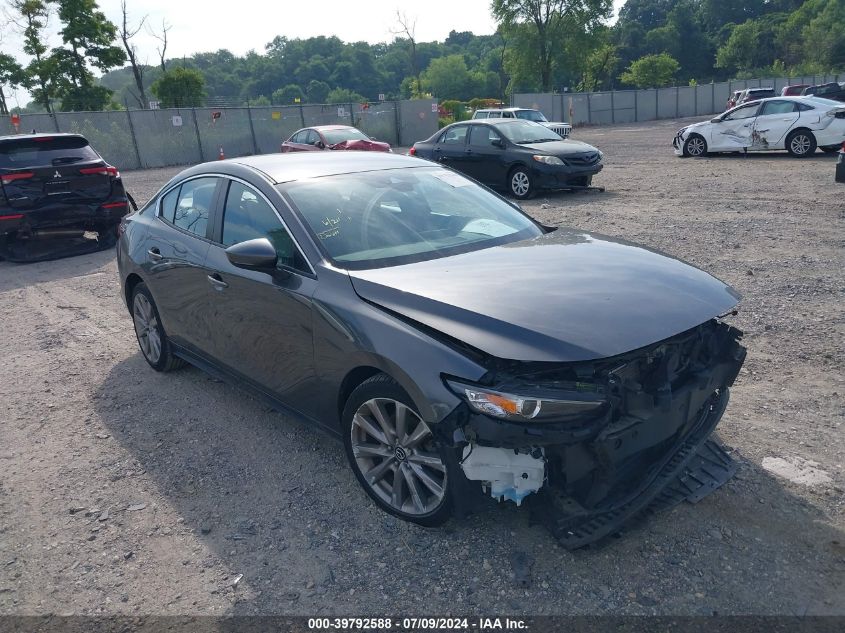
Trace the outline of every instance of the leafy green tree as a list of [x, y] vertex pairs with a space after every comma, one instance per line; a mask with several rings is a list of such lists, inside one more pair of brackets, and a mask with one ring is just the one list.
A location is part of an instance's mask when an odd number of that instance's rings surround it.
[[283, 105], [289, 105], [297, 102], [297, 98], [301, 102], [305, 102], [305, 94], [299, 85], [295, 84], [289, 84], [275, 91], [271, 94], [271, 99], [274, 104]]
[[575, 26], [587, 31], [596, 28], [602, 20], [610, 17], [612, 10], [612, 0], [492, 0], [491, 6], [494, 17], [500, 25], [512, 28], [517, 25], [526, 25], [527, 32], [523, 29], [523, 42], [530, 45], [533, 50], [540, 88], [544, 91], [549, 91], [553, 88], [554, 53], [567, 33]]
[[467, 100], [478, 95], [483, 79], [476, 74], [470, 72], [462, 56], [456, 54], [432, 60], [428, 67], [421, 75], [422, 88], [438, 99], [450, 99]]
[[60, 32], [64, 46], [53, 49], [51, 56], [56, 62], [55, 71], [62, 79], [65, 87], [61, 93], [63, 110], [90, 109], [104, 109], [111, 100], [111, 91], [105, 87], [96, 85], [90, 66], [104, 72], [123, 63], [126, 59], [125, 51], [114, 43], [117, 37], [117, 29], [99, 9], [96, 0], [53, 0], [57, 5], [59, 18], [62, 24]]
[[366, 98], [360, 94], [346, 88], [335, 88], [328, 93], [327, 102], [331, 104], [343, 104], [348, 103], [352, 104], [365, 102]]
[[202, 73], [194, 69], [176, 67], [165, 72], [152, 84], [151, 89], [161, 102], [163, 107], [194, 107], [201, 106], [206, 95], [205, 88], [205, 81]]
[[647, 55], [633, 62], [628, 69], [621, 76], [622, 81], [638, 88], [658, 88], [670, 85], [679, 69], [679, 63], [667, 53], [663, 53], [655, 55]]
[[743, 71], [752, 71], [770, 66], [779, 55], [777, 44], [779, 25], [783, 22], [784, 14], [778, 14], [766, 18], [748, 21], [736, 26], [725, 44], [717, 50], [715, 67], [724, 69], [730, 72]]
[[29, 90], [35, 101], [41, 104], [47, 113], [52, 112], [52, 99], [56, 96], [57, 88], [54, 78], [55, 64], [48, 54], [48, 48], [45, 43], [46, 37], [44, 32], [46, 27], [49, 14], [48, 4], [43, 0], [12, 0], [11, 7], [22, 28], [23, 46], [23, 52], [32, 58], [28, 65], [24, 69], [24, 75], [22, 79], [22, 85]]
[[579, 85], [579, 90], [590, 92], [609, 87], [618, 69], [619, 60], [616, 47], [611, 44], [605, 44], [590, 53], [584, 66], [582, 79]]
[[23, 69], [13, 57], [4, 53], [0, 53], [0, 114], [5, 115], [9, 114], [9, 110], [7, 106], [6, 97], [3, 87], [7, 86], [13, 89], [22, 84], [24, 80], [24, 73]]
[[326, 103], [331, 88], [325, 81], [312, 80], [308, 85], [306, 89], [306, 96], [309, 103]]

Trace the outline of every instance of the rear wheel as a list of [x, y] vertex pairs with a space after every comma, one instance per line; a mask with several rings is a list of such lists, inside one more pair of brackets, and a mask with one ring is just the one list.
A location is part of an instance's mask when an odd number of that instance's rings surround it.
[[344, 441], [348, 460], [360, 484], [377, 505], [387, 512], [408, 521], [427, 526], [440, 525], [448, 519], [453, 509], [446, 451], [436, 445], [431, 430], [417, 412], [409, 397], [395, 381], [383, 374], [378, 374], [359, 385], [351, 394], [342, 413]]
[[701, 135], [693, 134], [688, 137], [683, 146], [683, 152], [685, 156], [698, 157], [702, 157], [707, 155], [707, 145], [706, 141]]
[[140, 283], [133, 289], [132, 302], [132, 316], [137, 339], [143, 356], [150, 366], [157, 371], [165, 372], [184, 366], [185, 361], [173, 355], [170, 343], [165, 333], [154, 301], [145, 283]]
[[817, 146], [814, 135], [809, 130], [796, 130], [789, 135], [786, 140], [786, 149], [792, 156], [801, 158], [812, 155], [815, 151]]

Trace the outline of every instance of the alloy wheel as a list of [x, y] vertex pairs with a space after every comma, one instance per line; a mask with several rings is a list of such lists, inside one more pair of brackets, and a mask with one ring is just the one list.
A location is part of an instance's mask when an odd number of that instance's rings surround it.
[[522, 171], [516, 171], [511, 178], [511, 187], [512, 191], [516, 196], [521, 197], [526, 195], [530, 188], [530, 181], [528, 175]]
[[155, 312], [150, 302], [144, 294], [138, 292], [135, 296], [133, 303], [133, 321], [140, 348], [147, 360], [154, 365], [161, 359], [161, 337]]
[[798, 134], [791, 140], [790, 146], [794, 154], [802, 156], [809, 152], [811, 145], [811, 141], [806, 134]]
[[363, 403], [354, 414], [351, 427], [351, 448], [357, 466], [366, 483], [374, 494], [393, 509], [409, 515], [418, 516], [432, 513], [442, 504], [446, 493], [447, 481], [446, 467], [433, 443], [433, 436], [428, 426], [412, 409], [398, 401], [387, 398], [374, 398]]
[[690, 156], [698, 157], [703, 155], [705, 151], [705, 143], [703, 139], [698, 137], [694, 137], [688, 140], [687, 146], [687, 150]]

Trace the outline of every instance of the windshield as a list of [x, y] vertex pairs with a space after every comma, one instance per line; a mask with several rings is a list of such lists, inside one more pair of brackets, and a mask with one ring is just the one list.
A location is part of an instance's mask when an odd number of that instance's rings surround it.
[[560, 136], [551, 130], [537, 123], [523, 120], [516, 120], [506, 124], [498, 125], [497, 129], [503, 134], [512, 142], [516, 144], [527, 144], [543, 142], [557, 141], [564, 140]]
[[328, 145], [334, 145], [349, 140], [369, 140], [369, 138], [362, 132], [354, 128], [349, 128], [347, 129], [323, 130], [322, 133]]
[[384, 267], [438, 258], [538, 236], [544, 233], [540, 227], [510, 204], [461, 175], [439, 167], [421, 167], [348, 174], [310, 179], [281, 185], [280, 190], [299, 213], [323, 252], [339, 267], [354, 270]]
[[540, 112], [535, 110], [520, 110], [515, 112], [518, 119], [533, 121], [542, 123], [548, 121], [544, 115]]

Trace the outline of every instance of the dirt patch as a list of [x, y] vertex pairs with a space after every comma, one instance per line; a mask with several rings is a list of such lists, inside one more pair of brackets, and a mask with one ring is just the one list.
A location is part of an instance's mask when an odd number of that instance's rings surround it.
[[[446, 614], [450, 613], [581, 614], [845, 614], [845, 535], [843, 398], [843, 186], [833, 183], [834, 160], [826, 155], [798, 161], [782, 154], [682, 159], [673, 157], [670, 144], [677, 122], [576, 130], [573, 136], [594, 144], [607, 154], [607, 168], [595, 181], [609, 188], [606, 194], [549, 194], [524, 205], [538, 219], [639, 242], [684, 259], [728, 281], [746, 296], [735, 324], [745, 331], [749, 354], [719, 433], [742, 467], [730, 484], [695, 506], [684, 505], [656, 517], [601, 548], [570, 553], [559, 548], [543, 528], [529, 525], [527, 512], [491, 501], [480, 514], [433, 531], [405, 524], [376, 510], [356, 483], [339, 444], [193, 368], [159, 376], [140, 357], [127, 311], [122, 303], [112, 251], [32, 265], [0, 265], [0, 614]], [[831, 480], [807, 487], [770, 474], [761, 466], [765, 458], [784, 458], [823, 471]], [[124, 173], [128, 189], [139, 202], [147, 200], [177, 169]]]

